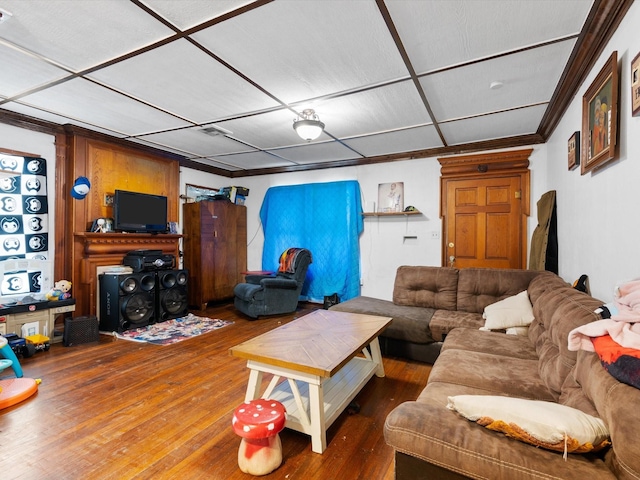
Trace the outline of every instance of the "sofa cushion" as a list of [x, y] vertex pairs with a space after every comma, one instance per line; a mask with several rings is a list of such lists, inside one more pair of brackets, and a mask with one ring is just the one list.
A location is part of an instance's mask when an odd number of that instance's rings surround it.
[[479, 329], [485, 324], [481, 314], [477, 313], [462, 312], [458, 311], [442, 310], [440, 309], [435, 311], [430, 323], [431, 336], [437, 341], [443, 341], [446, 335], [454, 329], [458, 327], [467, 327]]
[[420, 344], [434, 343], [430, 331], [430, 322], [435, 309], [412, 306], [400, 306], [386, 300], [363, 296], [359, 296], [331, 307], [330, 310], [383, 316], [393, 318], [392, 323], [382, 332], [380, 336]]
[[[597, 355], [593, 352], [579, 351], [576, 366], [571, 372], [575, 385], [579, 386], [582, 393], [596, 409], [598, 415], [609, 428], [613, 449], [608, 452], [607, 461], [609, 466], [619, 479], [640, 479], [640, 450], [637, 445], [638, 427], [638, 405], [640, 405], [640, 390], [620, 382], [606, 372]], [[566, 384], [563, 391], [563, 397], [568, 390]]]
[[480, 394], [517, 396], [523, 398], [538, 400], [553, 401], [554, 397], [548, 391], [544, 383], [538, 374], [538, 364], [537, 360], [514, 358], [482, 352], [448, 349], [441, 352], [431, 371], [428, 382], [440, 382], [458, 386], [471, 387]]
[[529, 338], [536, 348], [539, 358], [539, 368], [540, 376], [557, 398], [560, 394], [564, 381], [576, 362], [577, 352], [568, 350], [568, 335], [571, 330], [586, 323], [599, 319], [598, 315], [594, 311], [602, 302], [574, 289], [569, 286], [545, 290], [533, 304], [535, 319], [529, 328]]
[[602, 420], [576, 409], [553, 402], [536, 401], [502, 396], [472, 395], [449, 396], [447, 408], [456, 411], [465, 418], [489, 429], [503, 433], [512, 438], [546, 449], [566, 453], [583, 453], [600, 450], [610, 444], [608, 429]]
[[456, 302], [458, 278], [458, 270], [453, 268], [421, 266], [401, 266], [397, 269], [392, 300], [397, 305], [414, 306], [450, 310], [456, 310]]
[[457, 298], [457, 310], [476, 313], [482, 313], [486, 306], [523, 291], [527, 289], [531, 280], [541, 273], [537, 271], [510, 269], [498, 269], [466, 268], [459, 270]]
[[531, 343], [528, 337], [521, 336], [507, 335], [497, 332], [483, 331], [473, 328], [456, 328], [447, 335], [446, 340], [443, 344], [441, 351], [452, 349], [481, 352], [510, 357], [537, 361], [538, 357], [534, 347]]
[[452, 395], [481, 393], [471, 388], [444, 383], [429, 383], [416, 401], [403, 403], [390, 412], [385, 421], [384, 434], [386, 442], [396, 450], [449, 469], [471, 478], [498, 479], [513, 479], [580, 480], [591, 479], [606, 480], [617, 478], [596, 454], [572, 455], [565, 461], [562, 454], [541, 449], [507, 438], [497, 438], [496, 433], [459, 418], [455, 412], [446, 409], [447, 398]]

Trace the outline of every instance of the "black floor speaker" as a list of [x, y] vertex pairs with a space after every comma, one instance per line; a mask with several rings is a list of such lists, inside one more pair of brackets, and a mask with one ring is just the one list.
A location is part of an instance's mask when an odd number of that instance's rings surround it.
[[161, 270], [157, 272], [157, 290], [156, 321], [160, 322], [188, 315], [188, 301], [187, 294], [188, 270]]
[[117, 274], [107, 273], [100, 275], [100, 320], [99, 325], [101, 331], [115, 331], [120, 333], [126, 330], [146, 326], [155, 322], [156, 318], [156, 272], [151, 272]]

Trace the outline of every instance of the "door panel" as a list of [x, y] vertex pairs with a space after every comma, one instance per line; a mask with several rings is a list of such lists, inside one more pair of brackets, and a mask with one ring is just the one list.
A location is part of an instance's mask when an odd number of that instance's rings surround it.
[[521, 261], [522, 256], [521, 247], [522, 216], [520, 195], [521, 189], [521, 176], [505, 176], [505, 177], [450, 180], [446, 182], [446, 203], [445, 236], [446, 258], [454, 257], [454, 266], [458, 268], [473, 267], [512, 268], [522, 268]]

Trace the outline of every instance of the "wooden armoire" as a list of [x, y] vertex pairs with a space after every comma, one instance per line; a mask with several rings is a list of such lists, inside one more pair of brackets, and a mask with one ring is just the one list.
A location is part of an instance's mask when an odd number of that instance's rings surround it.
[[204, 310], [208, 302], [232, 298], [234, 286], [244, 280], [242, 272], [246, 271], [247, 259], [247, 225], [246, 206], [236, 205], [224, 200], [216, 200], [183, 204], [183, 236], [184, 266], [189, 272], [189, 284], [188, 291], [189, 305]]

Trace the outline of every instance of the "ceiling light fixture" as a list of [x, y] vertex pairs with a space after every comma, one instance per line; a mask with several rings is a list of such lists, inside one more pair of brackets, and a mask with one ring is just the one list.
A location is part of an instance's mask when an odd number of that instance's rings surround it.
[[302, 139], [309, 141], [314, 140], [320, 136], [324, 129], [325, 125], [324, 123], [320, 121], [318, 116], [313, 109], [305, 109], [302, 113], [297, 116], [299, 117], [293, 121], [293, 128]]

